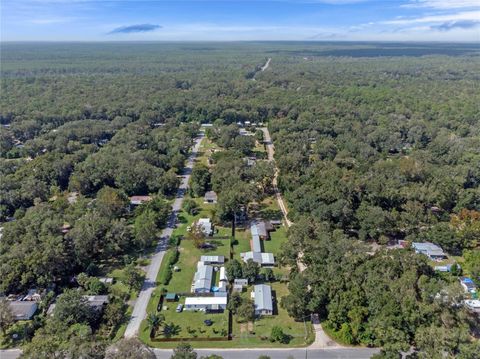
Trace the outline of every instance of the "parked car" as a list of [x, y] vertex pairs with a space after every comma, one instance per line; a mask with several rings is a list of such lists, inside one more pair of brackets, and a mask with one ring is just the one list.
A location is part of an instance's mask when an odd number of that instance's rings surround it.
[[179, 304], [176, 308], [176, 312], [179, 313], [183, 311], [183, 304]]

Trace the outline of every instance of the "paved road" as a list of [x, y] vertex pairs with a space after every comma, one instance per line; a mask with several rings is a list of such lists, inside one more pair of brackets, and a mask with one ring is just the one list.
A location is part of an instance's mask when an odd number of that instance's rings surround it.
[[[378, 349], [362, 348], [323, 349], [311, 349], [307, 348], [291, 349], [219, 349], [215, 350], [207, 349], [195, 349], [199, 357], [214, 354], [220, 355], [225, 359], [243, 359], [247, 358], [252, 359], [256, 359], [261, 355], [266, 355], [273, 359], [291, 359], [289, 358], [299, 359], [367, 359], [379, 351]], [[172, 350], [164, 350], [154, 349], [156, 356], [160, 359], [169, 359], [172, 354]]]
[[182, 180], [177, 192], [176, 198], [172, 206], [172, 212], [168, 220], [167, 227], [163, 230], [154, 255], [151, 259], [151, 263], [147, 269], [146, 277], [143, 285], [134, 307], [130, 321], [126, 329], [125, 334], [126, 338], [134, 337], [138, 335], [141, 322], [146, 316], [147, 305], [156, 286], [156, 278], [162, 262], [165, 253], [168, 248], [168, 241], [175, 227], [177, 215], [181, 209], [185, 194], [186, 194], [190, 177], [199, 148], [204, 135], [203, 132], [195, 140], [195, 142], [182, 174]]

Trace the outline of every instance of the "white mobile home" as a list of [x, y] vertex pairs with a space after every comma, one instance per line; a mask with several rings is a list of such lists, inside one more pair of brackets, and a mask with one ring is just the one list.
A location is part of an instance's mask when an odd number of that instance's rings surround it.
[[227, 296], [215, 296], [213, 297], [187, 297], [185, 300], [185, 310], [211, 311], [222, 311], [226, 309], [227, 303]]

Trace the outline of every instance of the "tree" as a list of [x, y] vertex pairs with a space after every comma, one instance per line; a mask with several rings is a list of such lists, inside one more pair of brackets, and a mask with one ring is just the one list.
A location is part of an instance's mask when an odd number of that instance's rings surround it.
[[242, 301], [242, 298], [239, 292], [233, 292], [231, 295], [227, 304], [227, 309], [234, 314], [236, 314], [237, 310], [237, 308], [241, 305]]
[[183, 203], [183, 208], [188, 214], [192, 215], [196, 215], [198, 212], [198, 206], [196, 202], [194, 200], [186, 198]]
[[97, 192], [96, 200], [95, 205], [101, 215], [110, 218], [114, 218], [119, 216], [123, 214], [127, 208], [128, 202], [127, 196], [120, 190], [112, 188], [108, 186], [105, 186]]
[[103, 315], [102, 319], [108, 326], [113, 327], [117, 326], [124, 320], [125, 316], [126, 305], [123, 300], [114, 298], [115, 299], [110, 300], [105, 309]]
[[129, 290], [133, 290], [138, 291], [141, 289], [143, 283], [144, 277], [145, 277], [143, 272], [139, 269], [134, 266], [136, 265], [132, 263], [126, 267], [124, 271], [124, 275], [125, 283], [128, 286]]
[[273, 326], [271, 330], [271, 332], [269, 340], [272, 342], [277, 342], [281, 343], [286, 344], [289, 342], [289, 336], [284, 333], [282, 328], [278, 326]]
[[107, 350], [105, 358], [108, 359], [154, 359], [156, 358], [155, 354], [152, 349], [143, 344], [141, 341], [136, 338], [131, 338], [127, 339], [122, 339], [115, 344], [109, 348]]
[[96, 319], [93, 311], [87, 303], [87, 301], [79, 291], [74, 289], [66, 289], [58, 298], [56, 302], [53, 318], [57, 321], [66, 325], [72, 325], [78, 323], [91, 324]]
[[189, 343], [180, 343], [173, 351], [173, 356], [172, 354], [171, 359], [195, 359], [197, 358], [197, 354]]
[[311, 296], [308, 289], [307, 281], [302, 274], [295, 274], [288, 285], [290, 295], [289, 293], [287, 296], [282, 297], [280, 305], [285, 309], [286, 309], [289, 315], [293, 317], [297, 320], [303, 320], [309, 312], [308, 308], [308, 304]]
[[264, 271], [264, 277], [265, 281], [271, 281], [275, 279], [275, 276], [273, 270], [270, 268], [266, 268]]
[[6, 334], [6, 330], [12, 325], [14, 321], [13, 314], [8, 301], [4, 298], [0, 298], [0, 328], [2, 332], [3, 336], [4, 335]]
[[204, 234], [203, 226], [199, 223], [193, 223], [190, 228], [190, 231], [187, 232], [186, 239], [193, 241], [194, 244], [196, 248], [203, 248], [205, 244], [205, 232]]
[[249, 283], [253, 283], [256, 279], [259, 273], [260, 269], [260, 268], [259, 264], [255, 262], [251, 259], [250, 259], [245, 263], [243, 263], [242, 268], [242, 274], [243, 278], [248, 279]]
[[144, 249], [152, 245], [152, 244], [157, 237], [157, 233], [158, 229], [156, 222], [156, 216], [154, 210], [147, 209], [135, 218], [134, 227], [135, 238], [135, 242], [143, 249]]
[[210, 184], [210, 174], [209, 170], [207, 166], [203, 164], [197, 164], [192, 170], [190, 186], [190, 190], [193, 197], [199, 197], [204, 195], [208, 189]]
[[233, 259], [229, 261], [225, 265], [227, 277], [232, 281], [236, 279], [242, 278], [243, 273], [242, 270], [242, 265], [237, 259]]
[[147, 317], [147, 324], [151, 331], [154, 333], [156, 332], [164, 321], [164, 317], [165, 316], [154, 313], [150, 313]]
[[255, 318], [255, 307], [253, 302], [251, 299], [247, 299], [242, 301], [242, 304], [238, 307], [237, 312], [238, 321], [253, 321]]

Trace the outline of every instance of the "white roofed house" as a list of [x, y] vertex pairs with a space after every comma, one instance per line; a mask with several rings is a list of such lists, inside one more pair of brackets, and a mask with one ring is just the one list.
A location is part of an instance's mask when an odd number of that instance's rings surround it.
[[443, 252], [442, 248], [432, 243], [428, 242], [415, 242], [411, 244], [416, 253], [426, 255], [429, 259], [434, 260], [438, 260], [436, 261], [447, 259], [447, 255]]
[[274, 256], [273, 253], [265, 253], [249, 251], [250, 252], [244, 252], [240, 253], [240, 255], [242, 259], [245, 263], [250, 259], [257, 263], [263, 267], [273, 267], [275, 264]]
[[205, 264], [216, 264], [220, 265], [225, 263], [225, 257], [221, 255], [217, 256], [218, 255], [202, 255], [200, 259], [200, 261], [204, 263]]
[[251, 293], [251, 296], [254, 301], [255, 311], [255, 315], [259, 316], [262, 315], [273, 315], [273, 304], [271, 286], [262, 284], [260, 285], [254, 285], [254, 289]]
[[225, 311], [227, 304], [227, 300], [228, 300], [226, 295], [222, 296], [202, 297], [185, 297], [185, 310], [194, 310], [210, 312], [213, 311]]
[[213, 274], [213, 268], [211, 265], [207, 265], [202, 262], [198, 262], [197, 266], [197, 270], [194, 276], [192, 287], [192, 292], [199, 293], [207, 293], [211, 291]]
[[203, 233], [207, 236], [209, 236], [213, 235], [213, 225], [210, 219], [208, 218], [200, 218], [197, 223], [202, 229]]

